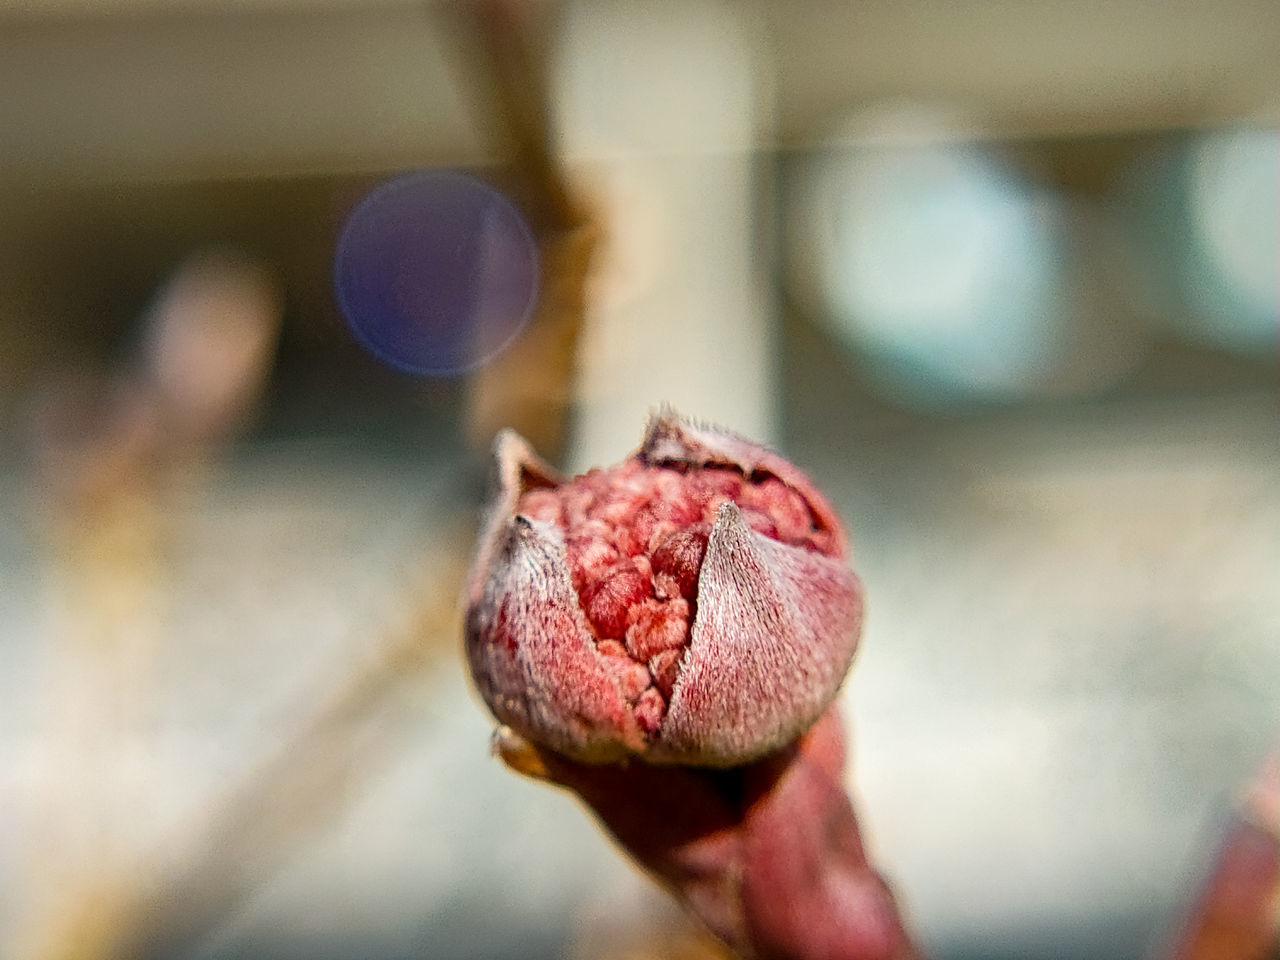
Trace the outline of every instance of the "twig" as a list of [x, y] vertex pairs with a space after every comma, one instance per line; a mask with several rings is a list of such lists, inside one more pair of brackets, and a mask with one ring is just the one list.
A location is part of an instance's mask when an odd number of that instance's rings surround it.
[[516, 771], [564, 786], [578, 795], [630, 856], [671, 890], [706, 926], [743, 956], [771, 960], [908, 960], [917, 956], [890, 890], [866, 859], [857, 822], [842, 781], [845, 751], [838, 712], [833, 709], [792, 747], [745, 767], [720, 770], [646, 765], [585, 765], [537, 747], [503, 727], [495, 736], [495, 750]]
[[497, 430], [509, 427], [529, 438], [554, 461], [563, 453], [569, 411], [574, 397], [578, 348], [588, 310], [588, 277], [602, 237], [601, 228], [560, 157], [555, 141], [548, 78], [547, 38], [558, 4], [526, 4], [510, 0], [467, 0], [450, 8], [471, 56], [466, 60], [479, 90], [487, 91], [499, 134], [507, 140], [519, 199], [537, 233], [542, 257], [542, 291], [537, 309], [525, 332], [510, 348], [479, 372], [469, 384], [467, 430], [474, 449], [487, 450]]

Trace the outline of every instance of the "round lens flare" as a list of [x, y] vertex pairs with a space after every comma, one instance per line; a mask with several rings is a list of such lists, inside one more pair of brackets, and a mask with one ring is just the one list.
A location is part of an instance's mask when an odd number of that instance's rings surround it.
[[500, 353], [521, 331], [536, 305], [539, 285], [538, 253], [532, 231], [514, 205], [495, 189], [469, 176], [449, 170], [406, 175], [378, 186], [358, 204], [343, 227], [335, 258], [335, 287], [340, 308], [357, 339], [378, 358], [404, 372], [422, 376], [450, 377], [473, 371]]

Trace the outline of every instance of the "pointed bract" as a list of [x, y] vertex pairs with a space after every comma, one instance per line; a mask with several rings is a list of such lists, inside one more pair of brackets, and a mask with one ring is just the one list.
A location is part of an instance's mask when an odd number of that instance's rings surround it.
[[750, 529], [736, 504], [722, 504], [702, 566], [692, 644], [678, 675], [655, 758], [713, 766], [737, 765], [781, 747], [807, 729], [831, 703], [853, 659], [861, 617], [861, 588], [855, 575], [843, 565], [819, 554], [780, 544]]
[[476, 557], [473, 564], [466, 597], [468, 604], [475, 602], [491, 569], [490, 555], [502, 536], [506, 525], [515, 515], [516, 506], [521, 495], [530, 487], [553, 487], [563, 482], [563, 477], [536, 454], [525, 440], [512, 430], [503, 430], [497, 435], [493, 446], [495, 491], [487, 514], [484, 520]]
[[820, 529], [831, 532], [832, 547], [828, 554], [841, 558], [847, 556], [847, 542], [838, 516], [804, 473], [782, 457], [762, 445], [719, 427], [698, 423], [665, 407], [647, 421], [643, 442], [635, 455], [645, 463], [674, 463], [692, 466], [721, 465], [734, 467], [747, 476], [768, 474], [776, 477], [803, 497]]
[[499, 494], [488, 518], [468, 592], [466, 646], [472, 674], [487, 704], [500, 720], [534, 740], [581, 760], [602, 762], [619, 758], [642, 748], [643, 741], [614, 676], [607, 671], [589, 633], [568, 575], [563, 538], [557, 529], [514, 513], [520, 495], [530, 486], [552, 486], [560, 480], [555, 471], [540, 460], [517, 434], [505, 430], [494, 444]]

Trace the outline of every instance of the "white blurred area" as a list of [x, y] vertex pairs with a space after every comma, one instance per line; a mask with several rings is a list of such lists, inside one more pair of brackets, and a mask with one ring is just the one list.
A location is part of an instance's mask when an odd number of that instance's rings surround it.
[[672, 0], [666, 3], [575, 5], [566, 21], [556, 91], [564, 150], [599, 203], [607, 227], [581, 359], [579, 430], [570, 460], [577, 470], [617, 458], [637, 443], [633, 425], [643, 422], [658, 398], [713, 422], [731, 422], [748, 436], [774, 437], [775, 359], [767, 277], [762, 270], [757, 234], [767, 162], [754, 150], [772, 127], [772, 83], [762, 49], [765, 38], [751, 6]]
[[[1012, 161], [1016, 153], [976, 123], [914, 104], [876, 104], [846, 121], [830, 142], [795, 164], [787, 183], [787, 272], [791, 296], [858, 357], [867, 377], [895, 400], [928, 409], [1057, 397], [1098, 395], [1122, 382], [1142, 361], [1156, 337], [1205, 342], [1260, 359], [1275, 354], [1280, 316], [1280, 214], [1280, 142], [1274, 129], [1246, 127], [1187, 135], [1176, 142], [1120, 166], [1115, 187], [1091, 197], [1033, 181]], [[1143, 320], [1124, 315], [1137, 302]]]
[[851, 134], [839, 137], [796, 174], [788, 255], [795, 290], [855, 354], [865, 356], [872, 375], [898, 394], [945, 403], [972, 397], [1006, 399], [1039, 394], [1053, 387], [1057, 371], [1072, 363], [1070, 333], [1078, 319], [1072, 311], [1064, 201], [1029, 183], [978, 144], [971, 126], [925, 114], [920, 107], [891, 107], [851, 121]]
[[1206, 315], [1196, 331], [1208, 341], [1240, 350], [1260, 352], [1277, 346], [1277, 320], [1280, 316], [1280, 213], [1280, 129], [1241, 129], [1203, 136], [1193, 146], [1188, 200], [1193, 266], [1197, 274], [1192, 304]]
[[[645, 411], [661, 401], [772, 442], [813, 475], [847, 518], [870, 609], [864, 645], [846, 696], [855, 751], [850, 779], [871, 848], [932, 955], [943, 960], [1141, 958], [1189, 894], [1235, 788], [1280, 735], [1280, 443], [1276, 422], [1280, 7], [1273, 3], [828, 2], [758, 3], [585, 0], [569, 4], [552, 48], [557, 136], [605, 230], [577, 383], [572, 466], [615, 460], [638, 442]], [[68, 876], [127, 874], [140, 854], [170, 865], [198, 861], [210, 810], [279, 750], [463, 562], [479, 479], [457, 437], [457, 385], [408, 381], [361, 355], [332, 311], [328, 259], [342, 216], [374, 179], [419, 166], [463, 166], [500, 180], [500, 167], [441, 4], [332, 0], [0, 1], [0, 321], [0, 955], [76, 897]], [[662, 898], [620, 859], [570, 798], [507, 773], [488, 753], [489, 721], [463, 676], [456, 622], [434, 623], [431, 660], [335, 740], [361, 762], [297, 811], [325, 810], [303, 842], [246, 865], [247, 888], [182, 956], [348, 958], [620, 958]], [[264, 379], [241, 438], [174, 453], [88, 525], [69, 509], [52, 517], [30, 448], [29, 414], [63, 367], [120, 369], [141, 349], [143, 378], [218, 406], [219, 386], [248, 373]], [[173, 271], [209, 248], [230, 248], [253, 309], [282, 323], [275, 364], [263, 359], [275, 335], [145, 326], [202, 285]], [[130, 629], [137, 670], [100, 677], [102, 611]]]
[[[844, 484], [850, 516], [877, 516], [856, 543], [870, 608], [861, 661], [847, 692], [856, 745], [852, 785], [863, 806], [872, 846], [901, 883], [918, 922], [938, 946], [963, 943], [976, 956], [1148, 956], [1154, 932], [1174, 918], [1238, 789], [1280, 735], [1280, 610], [1272, 585], [1280, 568], [1280, 454], [1275, 436], [1274, 393], [1248, 397], [1097, 408], [1049, 421], [1025, 414], [982, 429], [969, 425], [929, 436], [905, 475], [891, 471]], [[838, 477], [845, 465], [817, 454], [821, 469]], [[1024, 946], [999, 953], [992, 942], [1006, 938]]]

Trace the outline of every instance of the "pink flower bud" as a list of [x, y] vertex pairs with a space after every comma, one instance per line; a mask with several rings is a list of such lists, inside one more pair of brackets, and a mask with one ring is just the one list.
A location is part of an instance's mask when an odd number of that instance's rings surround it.
[[731, 767], [758, 758], [796, 739], [829, 707], [854, 657], [861, 620], [861, 584], [845, 564], [846, 543], [837, 517], [803, 474], [779, 456], [742, 438], [664, 413], [651, 420], [639, 450], [619, 465], [565, 481], [537, 457], [519, 436], [505, 431], [495, 444], [499, 486], [469, 583], [466, 641], [471, 670], [482, 695], [498, 719], [531, 741], [587, 763], [615, 762], [633, 755], [654, 763]]

